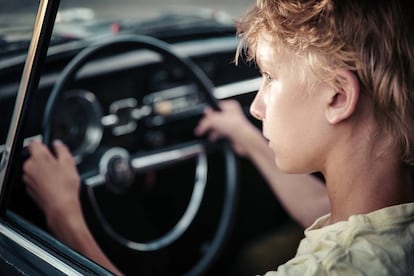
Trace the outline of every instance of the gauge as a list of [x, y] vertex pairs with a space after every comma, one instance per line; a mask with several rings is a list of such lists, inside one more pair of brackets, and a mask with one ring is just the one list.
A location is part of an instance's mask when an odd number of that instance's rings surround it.
[[94, 152], [99, 145], [101, 141], [103, 133], [103, 128], [101, 124], [102, 112], [101, 106], [92, 92], [85, 90], [70, 90], [65, 92], [56, 110], [55, 116], [51, 132], [51, 138], [60, 140], [68, 146], [72, 154], [77, 162], [80, 162], [84, 155]]

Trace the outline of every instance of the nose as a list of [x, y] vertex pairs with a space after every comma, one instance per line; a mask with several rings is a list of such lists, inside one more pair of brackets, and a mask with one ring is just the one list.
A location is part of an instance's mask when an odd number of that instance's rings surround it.
[[256, 95], [253, 101], [250, 106], [250, 112], [252, 116], [259, 120], [263, 120], [264, 118], [265, 110], [265, 106], [262, 95], [261, 88]]

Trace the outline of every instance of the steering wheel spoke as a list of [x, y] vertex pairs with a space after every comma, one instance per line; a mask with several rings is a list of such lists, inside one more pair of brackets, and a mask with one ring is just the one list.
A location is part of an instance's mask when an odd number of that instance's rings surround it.
[[145, 152], [138, 153], [131, 156], [130, 155], [127, 150], [119, 147], [114, 147], [107, 150], [101, 155], [98, 168], [97, 170], [89, 171], [82, 173], [81, 177], [85, 185], [91, 187], [97, 187], [107, 184], [108, 181], [117, 179], [122, 184], [127, 180], [122, 175], [128, 175], [130, 176], [135, 173], [143, 173], [156, 170], [191, 159], [195, 159], [205, 154], [204, 142], [197, 141], [188, 142]]
[[137, 154], [131, 158], [130, 162], [132, 169], [136, 172], [143, 172], [156, 169], [162, 168], [171, 164], [187, 160], [195, 157], [203, 153], [204, 153], [204, 147], [202, 143], [198, 141], [188, 143], [176, 145], [172, 147], [163, 148], [152, 152], [147, 152], [143, 154]]

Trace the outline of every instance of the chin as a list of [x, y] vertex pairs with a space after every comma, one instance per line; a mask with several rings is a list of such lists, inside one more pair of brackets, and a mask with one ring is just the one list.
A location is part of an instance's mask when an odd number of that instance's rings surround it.
[[308, 172], [302, 168], [297, 166], [299, 164], [296, 162], [290, 162], [293, 160], [288, 160], [284, 161], [277, 158], [275, 160], [275, 164], [280, 171], [286, 174], [300, 174]]

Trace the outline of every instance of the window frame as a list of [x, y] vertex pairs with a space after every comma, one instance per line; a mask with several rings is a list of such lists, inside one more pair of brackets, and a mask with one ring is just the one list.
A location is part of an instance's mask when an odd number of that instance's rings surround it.
[[108, 275], [113, 275], [112, 273], [60, 242], [49, 234], [10, 211], [7, 210], [9, 196], [13, 182], [12, 176], [16, 169], [15, 163], [23, 149], [23, 133], [21, 125], [27, 115], [29, 99], [33, 97], [39, 83], [42, 66], [44, 64], [58, 9], [60, 4], [60, 0], [40, 0], [35, 21], [31, 40], [15, 103], [14, 109], [6, 140], [5, 146], [1, 155], [0, 172], [0, 275], [19, 275], [23, 274], [34, 275], [56, 274], [61, 275], [83, 275], [87, 274]]

